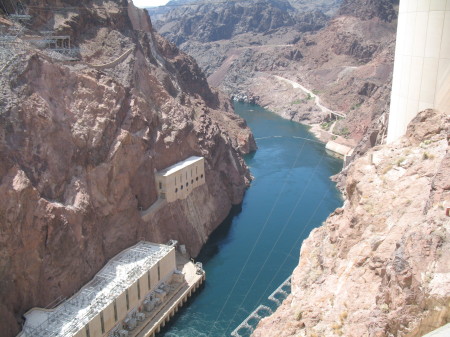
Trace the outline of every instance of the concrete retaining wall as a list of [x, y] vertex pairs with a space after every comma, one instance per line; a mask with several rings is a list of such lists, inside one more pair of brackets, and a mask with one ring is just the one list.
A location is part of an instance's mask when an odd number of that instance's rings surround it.
[[329, 141], [326, 145], [326, 149], [336, 153], [345, 157], [345, 156], [350, 155], [353, 149], [352, 148], [347, 146], [333, 141]]

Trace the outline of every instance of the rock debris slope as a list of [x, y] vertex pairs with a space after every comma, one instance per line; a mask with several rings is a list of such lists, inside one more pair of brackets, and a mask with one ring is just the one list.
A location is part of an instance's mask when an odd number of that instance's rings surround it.
[[391, 145], [376, 146], [363, 157], [355, 161], [349, 169], [346, 187], [347, 200], [343, 208], [336, 210], [327, 220], [323, 226], [314, 230], [302, 246], [299, 265], [294, 271], [292, 281], [292, 293], [277, 310], [275, 314], [261, 321], [253, 337], [314, 336], [380, 337], [395, 336], [418, 337], [450, 321], [450, 217], [446, 216], [443, 203], [450, 198], [450, 117], [429, 109], [421, 113], [411, 122], [406, 136]]
[[[22, 313], [35, 306], [45, 307], [56, 298], [70, 296], [92, 277], [115, 254], [142, 239], [163, 243], [174, 238], [186, 246], [194, 257], [208, 236], [227, 215], [232, 205], [240, 203], [251, 178], [241, 155], [255, 149], [253, 137], [245, 122], [234, 114], [230, 101], [208, 87], [206, 79], [193, 59], [184, 54], [154, 32], [148, 16], [124, 0], [107, 1], [31, 0], [24, 2], [33, 18], [19, 42], [22, 48], [16, 58], [6, 66], [0, 77], [2, 94], [0, 104], [0, 333], [2, 337], [13, 336], [19, 331]], [[163, 206], [144, 221], [140, 214], [157, 201], [154, 172], [184, 159], [192, 155], [205, 156], [206, 184], [194, 190], [187, 199]], [[58, 61], [48, 50], [38, 50], [31, 43], [41, 31], [53, 30], [53, 35], [71, 35], [72, 44], [80, 48], [79, 61]]]

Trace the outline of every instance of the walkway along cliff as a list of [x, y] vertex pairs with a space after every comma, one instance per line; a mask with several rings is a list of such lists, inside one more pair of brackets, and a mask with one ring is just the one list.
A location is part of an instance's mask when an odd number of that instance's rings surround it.
[[[23, 320], [23, 314], [32, 307], [50, 308], [60, 300], [70, 297], [85, 284], [116, 254], [142, 240], [163, 243], [173, 238], [183, 245], [191, 256], [195, 256], [210, 234], [227, 215], [232, 205], [240, 203], [251, 178], [241, 155], [255, 149], [253, 137], [245, 122], [234, 114], [230, 101], [208, 87], [206, 80], [194, 60], [181, 52], [154, 32], [148, 15], [124, 0], [90, 2], [22, 0], [30, 20], [16, 23], [11, 16], [1, 15], [2, 49], [0, 84], [0, 193], [0, 330], [5, 337], [17, 335]], [[192, 189], [186, 198], [168, 202], [148, 216], [142, 214], [159, 200], [155, 173], [192, 156], [204, 157], [204, 183]], [[71, 46], [70, 56], [35, 43], [49, 36], [70, 36]]]

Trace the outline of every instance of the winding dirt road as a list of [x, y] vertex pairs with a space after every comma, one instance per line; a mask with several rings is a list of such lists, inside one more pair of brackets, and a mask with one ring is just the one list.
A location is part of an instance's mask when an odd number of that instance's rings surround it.
[[314, 100], [315, 104], [320, 108], [322, 112], [335, 115], [336, 116], [343, 118], [347, 117], [342, 113], [333, 111], [321, 104], [319, 96], [315, 94], [310, 90], [298, 83], [280, 76], [274, 75], [274, 77], [281, 81], [291, 84], [293, 88], [297, 88], [300, 89], [311, 96]]

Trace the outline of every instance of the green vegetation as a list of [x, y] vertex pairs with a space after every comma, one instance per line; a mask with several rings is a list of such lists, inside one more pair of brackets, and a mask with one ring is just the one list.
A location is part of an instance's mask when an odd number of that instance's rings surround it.
[[358, 103], [354, 105], [351, 107], [351, 110], [354, 110], [358, 108], [362, 105], [362, 103]]
[[393, 168], [393, 165], [390, 164], [388, 165], [387, 166], [383, 168], [382, 173], [383, 174], [385, 174]]
[[436, 158], [435, 157], [434, 155], [427, 152], [424, 152], [423, 155], [423, 160], [432, 159]]
[[396, 163], [397, 166], [401, 166], [401, 164], [405, 161], [405, 157], [402, 157], [398, 159]]
[[320, 124], [321, 128], [326, 131], [328, 131], [332, 125], [333, 123], [333, 121], [327, 121], [329, 122], [324, 122]]
[[342, 323], [348, 316], [348, 312], [347, 311], [343, 311], [340, 315], [340, 319]]
[[389, 311], [389, 306], [385, 303], [384, 303], [380, 306], [380, 310], [384, 313], [389, 313], [390, 309]]
[[342, 324], [340, 324], [336, 322], [332, 326], [332, 328], [335, 334], [339, 335], [337, 336], [341, 336], [343, 335], [342, 328]]
[[291, 102], [291, 105], [303, 104], [306, 103], [307, 100], [311, 100], [313, 98], [312, 95], [308, 93], [306, 99], [297, 99]]
[[348, 127], [345, 126], [339, 129], [335, 133], [342, 136], [346, 138], [350, 135], [350, 131], [349, 131]]

